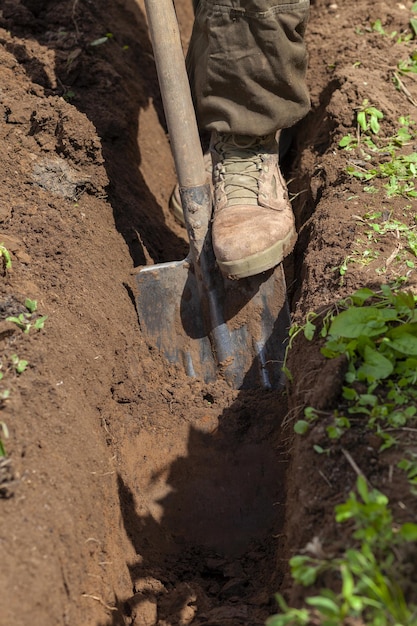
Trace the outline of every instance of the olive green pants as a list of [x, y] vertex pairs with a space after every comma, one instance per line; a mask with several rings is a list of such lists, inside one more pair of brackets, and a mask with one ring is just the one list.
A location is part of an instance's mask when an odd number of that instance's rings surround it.
[[289, 127], [306, 115], [311, 106], [305, 80], [307, 57], [304, 36], [309, 10], [309, 0], [194, 0], [195, 20], [187, 58], [187, 66], [200, 130], [227, 132], [257, 136], [269, 134], [279, 129]]

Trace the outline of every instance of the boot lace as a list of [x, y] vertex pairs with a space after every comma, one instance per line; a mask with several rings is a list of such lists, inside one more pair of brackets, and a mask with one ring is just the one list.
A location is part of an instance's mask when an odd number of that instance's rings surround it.
[[278, 151], [274, 135], [268, 135], [264, 137], [237, 136], [232, 134], [219, 134], [213, 146], [214, 150], [218, 155], [220, 160], [215, 166], [214, 175], [215, 182], [223, 182], [225, 194], [227, 198], [227, 205], [249, 204], [258, 205], [259, 178], [262, 172], [268, 170], [267, 157], [270, 157], [274, 150]]

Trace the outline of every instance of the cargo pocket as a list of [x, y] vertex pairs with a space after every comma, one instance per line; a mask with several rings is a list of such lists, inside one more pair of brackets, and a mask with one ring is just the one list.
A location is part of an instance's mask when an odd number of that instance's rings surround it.
[[307, 57], [304, 40], [309, 8], [308, 0], [297, 2], [283, 2], [279, 0], [248, 0], [240, 2], [225, 0], [221, 3], [200, 0], [197, 7], [193, 32], [187, 57], [187, 64], [200, 126], [204, 129], [255, 135], [265, 134], [290, 125], [305, 115], [309, 108], [309, 100], [305, 80]]

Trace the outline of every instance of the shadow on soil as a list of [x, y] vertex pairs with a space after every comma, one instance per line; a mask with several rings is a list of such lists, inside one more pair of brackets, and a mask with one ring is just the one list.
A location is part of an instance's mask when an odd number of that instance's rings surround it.
[[[286, 413], [282, 393], [273, 391], [240, 391], [236, 401], [220, 415], [217, 429], [204, 433], [204, 426], [190, 425], [186, 436], [186, 454], [171, 454], [162, 470], [151, 472], [149, 482], [145, 489], [138, 488], [135, 476], [118, 476], [118, 489], [124, 529], [137, 555], [135, 562], [127, 563], [132, 583], [132, 597], [117, 600], [118, 610], [101, 626], [117, 626], [130, 619], [137, 624], [154, 610], [155, 622], [172, 625], [187, 623], [184, 616], [193, 614], [193, 624], [262, 624], [272, 609], [272, 598], [279, 585], [281, 573], [277, 571], [284, 513], [285, 474], [287, 458], [283, 447], [279, 445], [281, 416]], [[138, 457], [136, 467], [152, 463], [153, 448], [141, 461]]]
[[[146, 264], [149, 257], [156, 263], [185, 257], [188, 250], [185, 241], [174, 234], [166, 225], [162, 209], [148, 187], [140, 170], [142, 158], [137, 139], [141, 114], [153, 102], [161, 125], [166, 128], [154, 62], [145, 17], [135, 0], [102, 1], [99, 9], [86, 0], [42, 1], [22, 0], [21, 4], [10, 3], [4, 13], [6, 20], [9, 15], [13, 22], [12, 33], [35, 39], [55, 52], [56, 85], [52, 85], [41, 61], [29, 50], [20, 45], [9, 44], [10, 51], [15, 55], [32, 81], [41, 85], [48, 95], [62, 96], [88, 117], [95, 127], [100, 138], [106, 171], [109, 180], [108, 199], [112, 206], [116, 227], [125, 239], [135, 266]], [[111, 34], [107, 41], [94, 45], [106, 32]]]

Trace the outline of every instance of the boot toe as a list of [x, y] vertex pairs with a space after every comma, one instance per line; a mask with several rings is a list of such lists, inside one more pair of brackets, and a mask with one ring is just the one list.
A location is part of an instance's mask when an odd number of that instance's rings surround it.
[[272, 268], [279, 264], [293, 249], [297, 236], [295, 229], [293, 214], [290, 205], [287, 210], [277, 211], [265, 207], [243, 206], [238, 205], [219, 212], [215, 215], [212, 234], [213, 246], [217, 262], [222, 272], [232, 278], [242, 278], [254, 275]]

